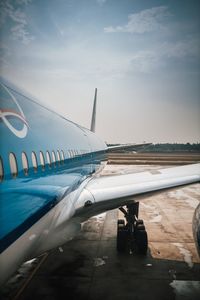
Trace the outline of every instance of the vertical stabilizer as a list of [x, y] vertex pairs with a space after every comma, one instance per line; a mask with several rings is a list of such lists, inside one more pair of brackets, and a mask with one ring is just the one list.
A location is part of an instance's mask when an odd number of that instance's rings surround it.
[[90, 130], [93, 132], [95, 132], [96, 118], [96, 108], [97, 94], [97, 88], [95, 88], [95, 94], [94, 99], [93, 110], [92, 115], [91, 126]]

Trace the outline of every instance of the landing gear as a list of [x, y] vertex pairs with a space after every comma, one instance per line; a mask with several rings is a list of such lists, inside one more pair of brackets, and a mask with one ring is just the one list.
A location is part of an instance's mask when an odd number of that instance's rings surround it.
[[123, 212], [126, 220], [126, 224], [124, 219], [119, 219], [118, 221], [117, 232], [117, 250], [120, 252], [124, 252], [128, 249], [129, 251], [141, 253], [142, 254], [146, 254], [148, 249], [148, 239], [146, 230], [144, 224], [143, 220], [138, 219], [139, 207], [139, 202], [134, 202], [132, 203], [127, 205], [127, 209], [126, 209], [122, 207], [118, 208]]
[[118, 221], [117, 234], [117, 250], [120, 252], [124, 252], [126, 250], [127, 244], [128, 231], [125, 225], [125, 221], [123, 219], [119, 219]]

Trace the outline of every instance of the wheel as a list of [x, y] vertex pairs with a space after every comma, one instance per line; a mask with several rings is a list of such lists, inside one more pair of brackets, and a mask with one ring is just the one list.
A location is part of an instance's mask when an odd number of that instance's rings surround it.
[[144, 225], [144, 223], [142, 219], [138, 219], [136, 222], [136, 226], [140, 224], [140, 225]]
[[138, 231], [145, 230], [145, 226], [142, 224], [138, 224], [136, 227], [137, 232]]
[[125, 220], [123, 219], [119, 219], [118, 222], [118, 226], [120, 224], [125, 225]]
[[138, 252], [142, 254], [146, 254], [148, 249], [148, 238], [146, 230], [137, 230], [136, 233], [136, 242], [138, 250]]
[[124, 252], [126, 249], [128, 236], [128, 232], [125, 226], [121, 224], [118, 224], [117, 237], [117, 251], [120, 252]]

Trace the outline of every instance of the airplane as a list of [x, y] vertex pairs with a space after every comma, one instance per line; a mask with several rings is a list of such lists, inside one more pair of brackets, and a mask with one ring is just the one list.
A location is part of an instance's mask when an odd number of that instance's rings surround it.
[[[125, 219], [118, 220], [117, 235], [117, 251], [122, 252], [128, 247], [143, 254], [147, 254], [148, 244], [148, 237], [143, 220], [138, 219], [139, 203], [144, 195], [148, 196], [178, 186], [182, 186], [200, 181], [200, 164], [193, 164], [184, 166], [161, 169], [155, 172], [144, 172], [133, 174], [106, 176], [99, 175], [106, 162], [107, 153], [113, 149], [100, 140], [95, 133], [97, 90], [95, 88], [95, 94], [91, 126], [90, 130], [79, 125], [69, 120], [48, 108], [24, 91], [2, 77], [0, 83], [0, 133], [1, 137], [0, 152], [0, 251], [0, 285], [4, 284], [23, 262], [35, 257], [45, 252], [62, 245], [73, 238], [81, 229], [81, 224], [90, 217], [115, 208], [119, 208], [124, 213]], [[197, 248], [200, 254], [200, 204], [195, 211], [193, 222], [193, 231]], [[134, 149], [138, 150], [136, 144]]]

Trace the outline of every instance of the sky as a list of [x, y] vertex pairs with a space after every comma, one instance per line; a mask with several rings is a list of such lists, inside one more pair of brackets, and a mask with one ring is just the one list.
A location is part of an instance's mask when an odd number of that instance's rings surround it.
[[67, 118], [88, 128], [90, 127], [92, 108], [95, 88], [98, 88], [98, 99], [96, 133], [107, 143], [151, 142], [155, 143], [172, 142], [200, 142], [200, 20], [199, 16], [200, 6], [200, 0], [56, 0], [0, 0], [0, 75], [32, 94], [47, 106], [55, 110]]

